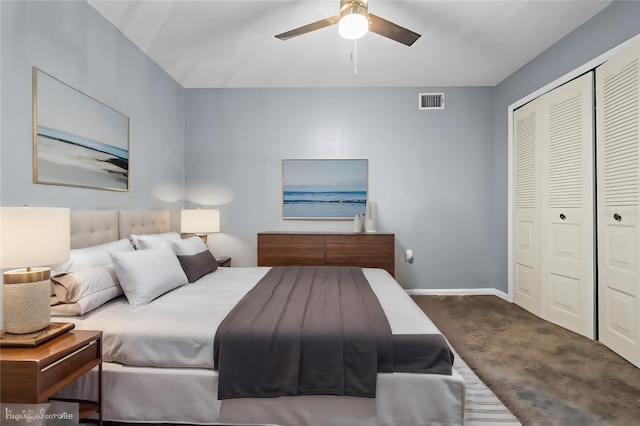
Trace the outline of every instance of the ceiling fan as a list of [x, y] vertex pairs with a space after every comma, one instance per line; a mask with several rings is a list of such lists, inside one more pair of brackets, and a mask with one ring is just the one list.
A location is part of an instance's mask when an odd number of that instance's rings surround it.
[[320, 29], [337, 24], [338, 24], [339, 33], [345, 38], [352, 39], [356, 39], [365, 35], [367, 31], [370, 31], [406, 45], [411, 46], [421, 35], [368, 12], [368, 0], [341, 0], [339, 14], [274, 36], [282, 41]]

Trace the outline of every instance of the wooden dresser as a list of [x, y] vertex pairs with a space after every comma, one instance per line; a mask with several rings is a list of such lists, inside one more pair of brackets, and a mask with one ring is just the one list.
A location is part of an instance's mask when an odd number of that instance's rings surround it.
[[395, 235], [384, 233], [336, 233], [264, 232], [257, 235], [257, 266], [312, 265], [351, 266], [378, 268], [386, 269], [391, 275], [395, 277]]

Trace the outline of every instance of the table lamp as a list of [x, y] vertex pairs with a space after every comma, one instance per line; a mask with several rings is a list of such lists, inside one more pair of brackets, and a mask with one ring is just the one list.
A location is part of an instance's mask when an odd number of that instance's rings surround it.
[[50, 270], [48, 266], [68, 259], [70, 254], [70, 209], [63, 208], [1, 207], [0, 212], [0, 268], [22, 268], [3, 272], [3, 328], [9, 334], [23, 334], [35, 332], [47, 328], [50, 323], [50, 299], [51, 293]]
[[211, 233], [220, 232], [220, 212], [216, 209], [187, 209], [181, 211], [181, 233], [186, 233], [198, 235], [206, 245], [207, 242], [207, 234]]

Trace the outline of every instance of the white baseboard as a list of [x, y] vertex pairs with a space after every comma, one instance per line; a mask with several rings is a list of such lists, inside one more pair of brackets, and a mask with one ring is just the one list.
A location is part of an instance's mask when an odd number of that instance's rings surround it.
[[509, 302], [513, 302], [513, 301], [510, 295], [494, 288], [475, 288], [471, 289], [404, 289], [410, 295], [418, 295], [416, 296], [425, 295], [427, 296], [432, 295], [450, 295], [454, 296], [475, 295], [493, 295], [501, 298]]

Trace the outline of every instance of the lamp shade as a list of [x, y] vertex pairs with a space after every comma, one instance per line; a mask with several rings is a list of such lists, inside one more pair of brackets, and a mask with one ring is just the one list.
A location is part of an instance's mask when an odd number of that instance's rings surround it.
[[215, 209], [189, 209], [181, 211], [181, 233], [206, 234], [220, 232], [220, 217], [219, 210]]
[[44, 266], [68, 260], [70, 252], [70, 209], [66, 208], [3, 207], [0, 210], [0, 268], [15, 268]]

